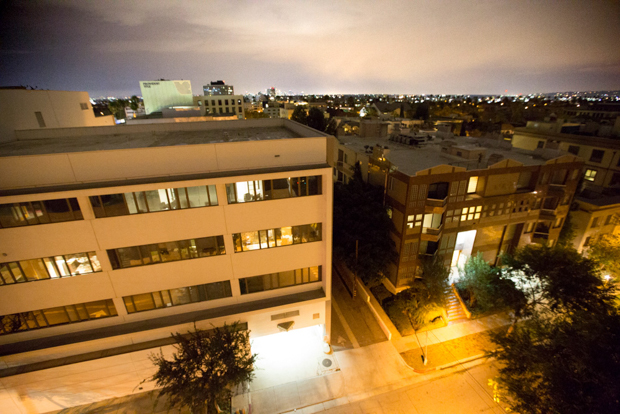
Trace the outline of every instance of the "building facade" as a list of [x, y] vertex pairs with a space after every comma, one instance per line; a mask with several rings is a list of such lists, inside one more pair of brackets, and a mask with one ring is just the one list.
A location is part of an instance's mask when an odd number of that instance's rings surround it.
[[575, 247], [581, 252], [591, 239], [598, 234], [611, 234], [620, 230], [620, 141], [612, 139], [592, 136], [547, 132], [536, 127], [535, 123], [529, 124], [529, 128], [516, 128], [512, 141], [513, 146], [543, 153], [547, 151], [558, 151], [565, 154], [572, 154], [580, 157], [585, 161], [585, 166], [580, 187], [571, 213], [577, 232], [574, 242]]
[[176, 106], [193, 106], [193, 98], [190, 80], [158, 80], [156, 81], [140, 81], [140, 87], [146, 115], [156, 112], [160, 112], [165, 108]]
[[[282, 322], [294, 322], [294, 329], [320, 325], [329, 336], [331, 299], [332, 180], [327, 154], [328, 136], [289, 121], [264, 120], [124, 126], [122, 138], [115, 136], [116, 126], [93, 131], [52, 130], [44, 146], [3, 146], [0, 153], [0, 291], [3, 299], [0, 303], [0, 360], [10, 357], [12, 365], [29, 359], [53, 345], [59, 356], [117, 344], [136, 343], [170, 336], [170, 332], [240, 321], [257, 336], [280, 332]], [[66, 136], [72, 136], [71, 145], [66, 147]]]
[[234, 87], [231, 85], [226, 85], [224, 81], [219, 80], [212, 82], [208, 85], [203, 86], [204, 95], [207, 96], [230, 95], [234, 95]]
[[20, 138], [21, 130], [40, 130], [54, 128], [84, 127], [114, 125], [114, 119], [112, 115], [95, 117], [88, 92], [36, 90], [27, 90], [23, 88], [7, 89], [0, 89], [0, 143], [14, 141]]
[[[373, 153], [369, 157], [368, 179], [371, 183], [385, 186], [385, 205], [394, 225], [392, 236], [399, 254], [398, 262], [393, 263], [386, 285], [393, 293], [406, 288], [422, 271], [423, 260], [439, 256], [451, 271], [452, 281], [457, 275], [457, 268], [462, 267], [469, 257], [480, 252], [488, 263], [497, 264], [501, 254], [529, 243], [554, 245], [557, 241], [583, 170], [583, 161], [572, 154], [546, 160], [532, 157], [531, 153], [483, 145], [492, 143], [456, 136], [453, 141], [436, 142], [432, 136], [427, 142], [372, 144], [378, 140], [351, 139], [340, 144], [338, 160], [355, 148], [366, 154], [371, 147]], [[333, 173], [340, 173], [340, 164]]]
[[194, 96], [194, 105], [199, 107], [201, 112], [201, 116], [214, 116], [225, 115], [229, 116], [233, 115], [241, 119], [245, 118], [245, 113], [242, 95], [224, 95], [220, 96]]

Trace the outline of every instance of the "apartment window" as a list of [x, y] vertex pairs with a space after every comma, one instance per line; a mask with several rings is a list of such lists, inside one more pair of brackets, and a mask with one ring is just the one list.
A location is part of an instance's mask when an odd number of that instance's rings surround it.
[[443, 214], [434, 214], [430, 213], [432, 214], [426, 214], [424, 215], [423, 226], [423, 232], [427, 234], [427, 229], [435, 229], [435, 230], [439, 229], [442, 225], [443, 218]]
[[201, 302], [230, 297], [232, 296], [230, 281], [218, 282], [153, 292], [123, 297], [124, 303], [128, 313], [133, 313], [169, 307]]
[[244, 111], [242, 111], [242, 107], [238, 107], [238, 111], [240, 114]]
[[437, 183], [430, 184], [427, 197], [429, 199], [442, 200], [446, 198], [448, 194], [449, 183], [445, 182]]
[[204, 186], [173, 188], [96, 196], [89, 196], [90, 200], [96, 218], [100, 218], [156, 212], [181, 209], [194, 208], [218, 205], [217, 195], [215, 185]]
[[480, 218], [480, 213], [482, 210], [482, 206], [472, 206], [470, 207], [466, 207], [462, 209], [461, 216], [461, 221], [464, 221], [478, 219]]
[[597, 175], [597, 170], [590, 169], [586, 169], [584, 177], [585, 180], [590, 181], [595, 181], [596, 173]]
[[25, 260], [13, 262], [0, 263], [0, 285], [6, 285], [27, 282], [68, 277], [102, 271], [96, 252], [68, 254], [49, 257]]
[[4, 228], [53, 223], [78, 220], [82, 220], [83, 218], [79, 205], [76, 198], [70, 198], [68, 199], [61, 199], [38, 201], [3, 204], [0, 205], [0, 228]]
[[589, 161], [591, 162], [600, 163], [602, 162], [604, 155], [604, 150], [592, 150], [592, 153]]
[[420, 243], [420, 247], [419, 254], [422, 255], [434, 255], [436, 252], [438, 248], [439, 243], [437, 242], [422, 240]]
[[476, 176], [472, 177], [470, 177], [469, 180], [467, 188], [467, 192], [468, 194], [475, 193], [476, 191], [477, 186], [478, 182], [478, 177]]
[[614, 172], [611, 179], [609, 183], [609, 186], [613, 186], [620, 185], [620, 173], [618, 172]]
[[81, 322], [115, 316], [117, 316], [117, 312], [113, 303], [112, 299], [103, 300], [63, 306], [0, 316], [1, 321], [0, 326], [0, 335], [51, 327], [65, 324]]
[[238, 99], [237, 102], [238, 105], [241, 105], [241, 99]]
[[208, 237], [144, 245], [113, 249], [107, 251], [113, 269], [119, 269], [159, 263], [199, 258], [226, 254], [225, 250], [223, 236], [214, 236]]
[[229, 100], [227, 99], [225, 99], [225, 105], [228, 106], [229, 104]]
[[223, 114], [223, 109], [221, 106], [219, 109], [219, 113], [222, 114]]
[[407, 228], [407, 234], [418, 233], [421, 229], [422, 223], [424, 215], [422, 214], [419, 214], [415, 215], [408, 215], [407, 218], [407, 224], [406, 222]]
[[595, 228], [599, 226], [599, 217], [594, 217], [593, 219], [590, 227], [593, 228]]
[[245, 232], [233, 234], [233, 242], [235, 246], [235, 252], [244, 252], [254, 250], [264, 249], [311, 242], [321, 241], [321, 223], [314, 223], [305, 225], [285, 227], [279, 228]]
[[215, 106], [216, 104], [215, 105], [215, 100], [211, 100], [211, 106]]
[[541, 149], [545, 147], [544, 146], [545, 142], [543, 141], [538, 141], [537, 145], [537, 149]]
[[568, 148], [568, 152], [575, 155], [578, 155], [580, 147], [579, 146], [571, 145]]
[[43, 116], [41, 112], [35, 112], [35, 116], [37, 120], [39, 127], [43, 128], [47, 126], [46, 125]]
[[296, 197], [302, 196], [317, 195], [321, 195], [321, 176], [310, 176], [306, 177], [297, 177], [255, 181], [241, 182], [226, 184], [226, 191], [229, 204]]
[[321, 275], [322, 266], [316, 266], [269, 274], [252, 277], [239, 279], [240, 291], [242, 295], [282, 288], [299, 285], [317, 282], [322, 280]]
[[218, 105], [221, 106], [222, 104], [222, 100], [220, 100], [222, 99], [218, 100]]

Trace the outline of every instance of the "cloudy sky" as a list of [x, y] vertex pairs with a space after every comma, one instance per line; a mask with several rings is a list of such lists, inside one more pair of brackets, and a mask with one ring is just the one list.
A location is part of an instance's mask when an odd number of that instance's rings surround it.
[[0, 0], [0, 86], [30, 85], [45, 89], [86, 90], [94, 97], [139, 94], [139, 80], [190, 79], [194, 94], [201, 93], [202, 85], [212, 80], [223, 79], [234, 86], [237, 93], [256, 93], [272, 86], [285, 91], [313, 93], [498, 94], [508, 90], [508, 94], [555, 91], [620, 89], [620, 0], [541, 1], [512, 0], [430, 1], [345, 0], [279, 1], [174, 1], [170, 0], [24, 1]]

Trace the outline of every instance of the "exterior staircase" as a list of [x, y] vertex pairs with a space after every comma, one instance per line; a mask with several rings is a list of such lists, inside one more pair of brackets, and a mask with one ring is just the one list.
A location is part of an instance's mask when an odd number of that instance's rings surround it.
[[451, 286], [445, 292], [447, 300], [447, 304], [446, 308], [448, 319], [449, 324], [453, 323], [457, 323], [467, 319], [467, 317]]

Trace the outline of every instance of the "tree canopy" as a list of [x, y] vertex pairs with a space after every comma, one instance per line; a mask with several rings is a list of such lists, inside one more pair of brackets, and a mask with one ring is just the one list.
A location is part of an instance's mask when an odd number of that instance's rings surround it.
[[604, 273], [614, 277], [620, 277], [620, 235], [607, 234], [594, 237], [587, 249], [588, 256], [601, 265], [601, 269]]
[[326, 125], [326, 121], [323, 113], [319, 108], [311, 107], [308, 113], [307, 120], [307, 125], [310, 127], [322, 132], [325, 131]]
[[492, 333], [491, 338], [498, 348], [489, 354], [496, 357], [500, 364], [498, 382], [501, 388], [510, 394], [509, 404], [513, 410], [522, 413], [603, 413], [620, 412], [620, 313], [614, 302], [615, 293], [613, 285], [605, 283], [600, 276], [597, 263], [569, 247], [526, 246], [516, 252], [514, 256], [501, 259], [507, 264], [504, 276], [514, 278], [527, 299], [526, 318], [507, 332]]
[[306, 110], [303, 106], [297, 105], [299, 106], [296, 106], [291, 116], [291, 120], [298, 122], [302, 124], [307, 125], [308, 123], [307, 119], [308, 117]]
[[[395, 250], [395, 244], [389, 235], [393, 225], [382, 202], [383, 198], [383, 188], [363, 182], [360, 165], [356, 163], [354, 178], [346, 184], [336, 183], [334, 189], [333, 228], [334, 255], [341, 260], [367, 284], [372, 285], [378, 283], [388, 274], [389, 264], [397, 259], [398, 255]], [[358, 241], [358, 255], [357, 262], [355, 253], [356, 241]]]
[[254, 376], [253, 371], [257, 355], [251, 355], [250, 346], [249, 331], [241, 329], [238, 322], [208, 331], [196, 329], [186, 335], [172, 334], [176, 342], [176, 351], [171, 360], [165, 359], [162, 352], [150, 355], [150, 359], [157, 367], [157, 371], [150, 380], [155, 382], [160, 389], [158, 397], [167, 396], [169, 408], [175, 407], [180, 408], [187, 406], [195, 413], [204, 413], [206, 408], [209, 413], [216, 412], [216, 404], [229, 404], [234, 387], [244, 382], [251, 381]]

